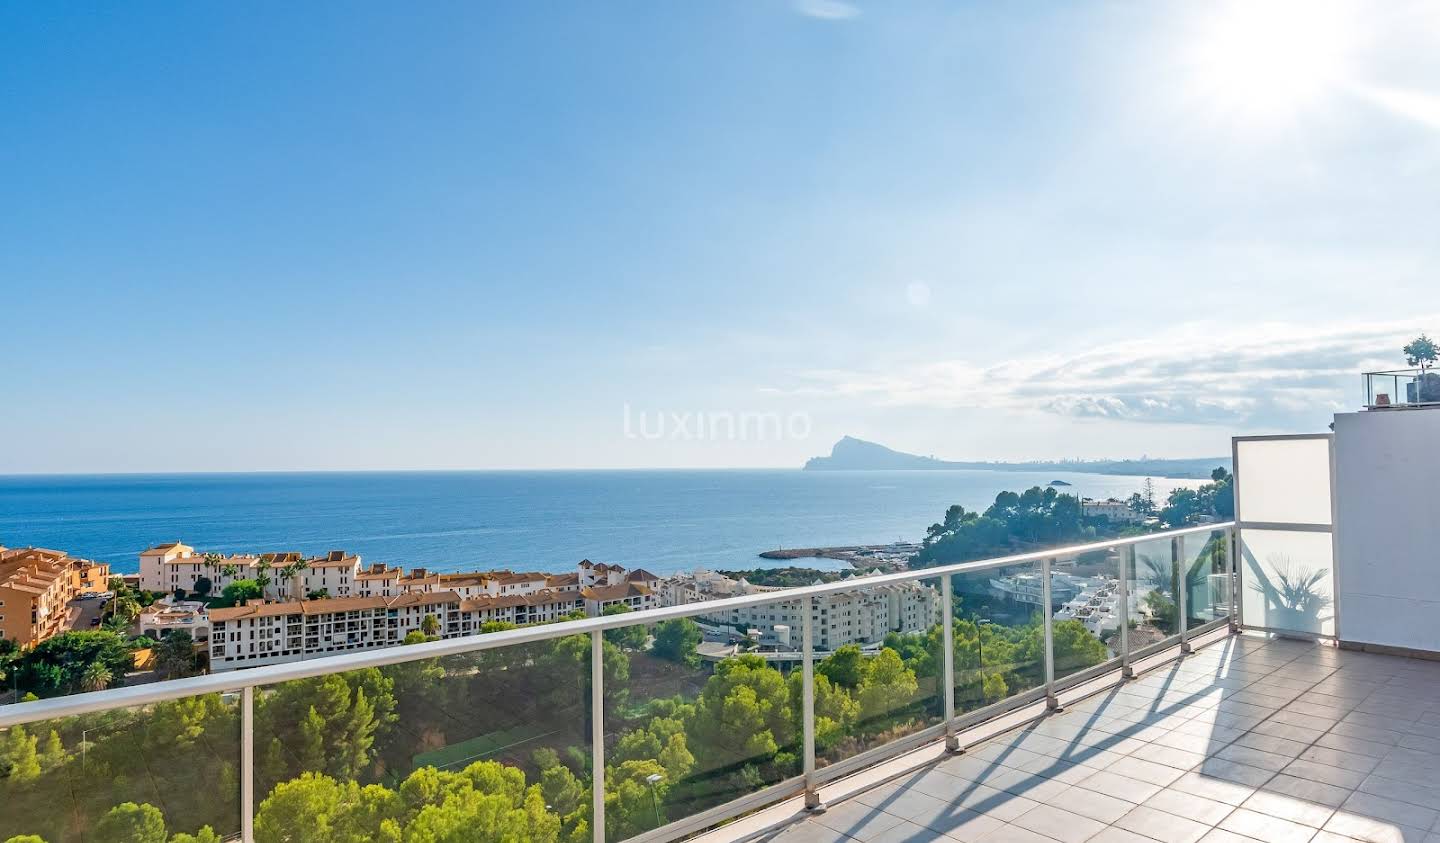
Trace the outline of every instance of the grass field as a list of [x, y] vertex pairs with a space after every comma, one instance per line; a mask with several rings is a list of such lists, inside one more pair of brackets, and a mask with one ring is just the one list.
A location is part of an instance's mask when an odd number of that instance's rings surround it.
[[412, 759], [416, 769], [425, 766], [433, 766], [440, 769], [460, 768], [471, 762], [485, 759], [521, 744], [554, 733], [535, 726], [519, 725], [514, 727], [485, 734], [435, 750], [415, 755]]

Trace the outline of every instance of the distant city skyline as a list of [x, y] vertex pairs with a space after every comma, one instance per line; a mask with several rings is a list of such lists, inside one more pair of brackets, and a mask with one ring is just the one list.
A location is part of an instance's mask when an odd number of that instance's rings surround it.
[[[1228, 453], [1231, 434], [1323, 430], [1335, 412], [1359, 407], [1362, 370], [1404, 367], [1400, 347], [1420, 333], [1440, 334], [1440, 308], [1428, 303], [1440, 278], [1440, 9], [1434, 2], [1088, 2], [1042, 6], [745, 0], [640, 6], [295, 4], [70, 6], [12, 5], [1, 9], [0, 300], [6, 317], [0, 474], [383, 469], [798, 467], [846, 434], [956, 461], [1201, 456]], [[636, 436], [642, 421], [684, 420], [682, 435]], [[747, 418], [778, 435], [729, 436]]]

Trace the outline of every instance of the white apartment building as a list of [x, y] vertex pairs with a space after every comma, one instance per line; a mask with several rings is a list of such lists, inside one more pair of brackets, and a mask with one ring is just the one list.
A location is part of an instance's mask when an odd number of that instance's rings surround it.
[[[889, 632], [911, 633], [924, 632], [940, 620], [942, 607], [938, 590], [919, 583], [902, 583], [815, 597], [812, 614], [815, 634], [814, 647], [823, 650], [831, 650], [848, 643], [874, 644], [882, 641]], [[799, 600], [729, 610], [702, 617], [706, 622], [759, 631], [762, 641], [788, 642], [796, 647], [803, 620]]]
[[453, 592], [413, 592], [391, 597], [360, 597], [274, 602], [252, 601], [244, 606], [209, 611], [211, 671], [217, 671], [302, 660], [328, 654], [397, 645], [412, 631], [422, 631], [426, 616], [434, 616], [442, 639], [479, 633], [486, 622], [501, 622], [519, 625], [556, 621], [586, 608], [586, 600], [573, 591], [465, 599]]
[[167, 597], [142, 610], [138, 619], [138, 627], [141, 635], [162, 640], [169, 632], [182, 631], [189, 633], [196, 642], [203, 642], [209, 640], [210, 626], [206, 605], [198, 601], [177, 601]]
[[[180, 542], [171, 542], [147, 549], [140, 554], [140, 589], [159, 592], [172, 592], [179, 588], [192, 593], [200, 579], [207, 579], [211, 584], [210, 593], [217, 595], [236, 580], [256, 580], [263, 574], [270, 577], [264, 591], [267, 599], [302, 599], [312, 593], [324, 591], [331, 597], [357, 597], [361, 558], [343, 551], [332, 551], [323, 556], [307, 558], [296, 552], [254, 554], [238, 554], [211, 559]], [[285, 570], [294, 570], [288, 577]]]
[[744, 578], [734, 579], [713, 571], [698, 569], [692, 573], [675, 575], [660, 582], [657, 588], [662, 606], [676, 606], [711, 600], [777, 590], [773, 588], [753, 585]]
[[1081, 500], [1082, 514], [1084, 518], [1101, 517], [1106, 518], [1113, 523], [1121, 524], [1142, 523], [1146, 520], [1147, 516], [1131, 508], [1127, 502], [1112, 498], [1101, 500], [1095, 500], [1086, 498]]
[[358, 556], [334, 556], [321, 561], [346, 564], [318, 565], [308, 585], [299, 572], [294, 580], [315, 590], [325, 583], [359, 592], [353, 596], [308, 600], [250, 601], [247, 605], [209, 611], [211, 670], [216, 671], [294, 661], [327, 654], [397, 645], [412, 631], [421, 630], [426, 616], [434, 616], [441, 638], [478, 634], [486, 623], [498, 622], [519, 625], [554, 622], [576, 613], [594, 616], [617, 604], [636, 610], [658, 607], [658, 578], [642, 570], [627, 574], [618, 566], [605, 566], [599, 577], [587, 577], [594, 584], [581, 586], [585, 573], [555, 575], [496, 572], [481, 574], [438, 574], [420, 568], [405, 576], [399, 569], [376, 565], [348, 576], [350, 561], [358, 565]]

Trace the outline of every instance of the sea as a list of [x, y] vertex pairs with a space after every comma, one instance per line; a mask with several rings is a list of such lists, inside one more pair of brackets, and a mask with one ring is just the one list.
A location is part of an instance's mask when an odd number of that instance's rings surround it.
[[[110, 563], [117, 574], [137, 571], [139, 551], [158, 543], [179, 540], [207, 552], [300, 551], [309, 555], [338, 548], [362, 555], [363, 560], [439, 570], [570, 571], [582, 559], [616, 563], [665, 575], [697, 569], [743, 569], [793, 564], [833, 570], [849, 567], [842, 561], [768, 562], [757, 555], [769, 549], [918, 541], [951, 504], [982, 510], [1001, 492], [1065, 481], [1063, 492], [1090, 497], [1126, 496], [1142, 488], [1145, 478], [1082, 473], [967, 470], [935, 471], [807, 471], [775, 470], [479, 471], [0, 476], [0, 547], [39, 546]], [[1157, 497], [1201, 481], [1154, 478]]]

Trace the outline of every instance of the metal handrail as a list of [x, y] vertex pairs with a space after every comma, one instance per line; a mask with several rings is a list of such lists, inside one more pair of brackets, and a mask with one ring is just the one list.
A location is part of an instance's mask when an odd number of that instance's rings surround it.
[[1160, 539], [1226, 529], [1235, 524], [1230, 521], [975, 561], [755, 594], [514, 629], [246, 669], [0, 706], [0, 727], [120, 708], [139, 706], [217, 692], [232, 691], [343, 672], [463, 654], [693, 616], [836, 593], [987, 570], [1050, 558], [1066, 558]]
[[[592, 745], [592, 827], [597, 843], [605, 842], [602, 633], [609, 630], [768, 604], [804, 601], [803, 621], [804, 737], [806, 805], [819, 808], [813, 737], [813, 599], [820, 596], [939, 578], [943, 597], [951, 597], [951, 576], [1040, 561], [1043, 590], [1049, 598], [1052, 563], [1090, 553], [1124, 548], [1128, 551], [1122, 559], [1121, 594], [1126, 596], [1135, 545], [1167, 539], [1175, 549], [1184, 536], [1224, 531], [1234, 545], [1234, 520], [1174, 530], [1045, 549], [1001, 557], [693, 603], [371, 650], [155, 683], [0, 706], [0, 728], [117, 709], [142, 706], [211, 693], [241, 691], [242, 743], [242, 840], [253, 840], [253, 713], [256, 687], [368, 668], [467, 654], [577, 635], [591, 636]], [[1045, 681], [1040, 691], [1051, 708], [1058, 708], [1052, 632], [1053, 618], [1048, 599], [1043, 614]], [[946, 723], [942, 733], [948, 745], [955, 743], [956, 729], [952, 656], [945, 659], [944, 711]], [[1122, 609], [1120, 669], [1128, 674], [1131, 656], [1128, 644], [1128, 596]], [[943, 600], [944, 646], [953, 653], [951, 600]], [[1185, 641], [1187, 619], [1183, 607], [1179, 614], [1181, 641]], [[646, 833], [646, 840], [664, 830]], [[1232, 547], [1231, 574], [1235, 573]]]

